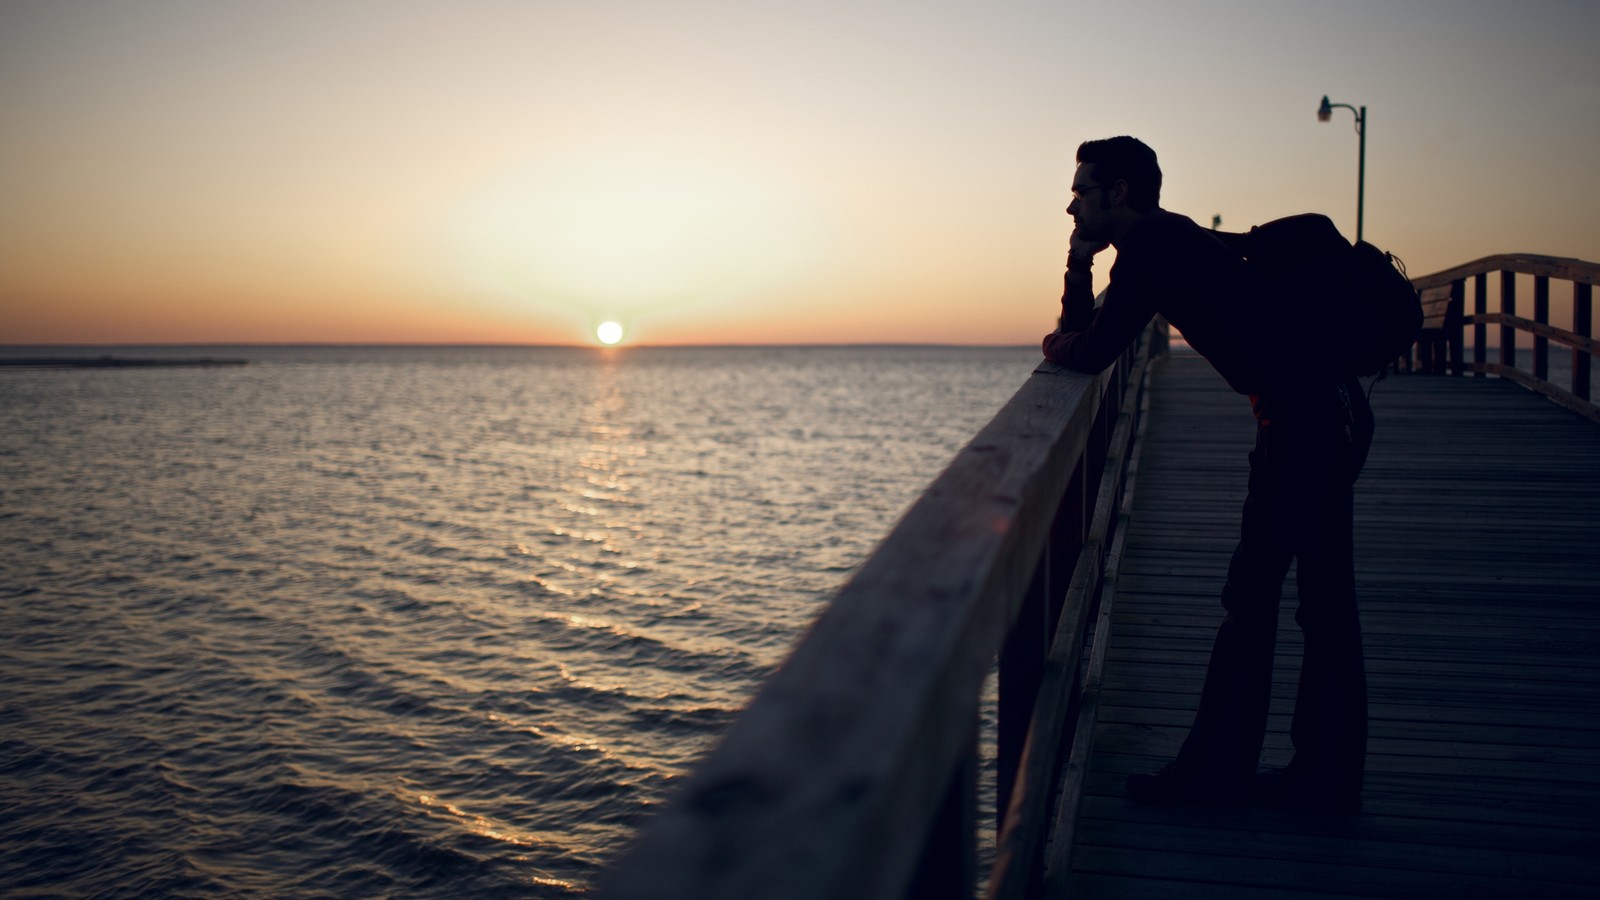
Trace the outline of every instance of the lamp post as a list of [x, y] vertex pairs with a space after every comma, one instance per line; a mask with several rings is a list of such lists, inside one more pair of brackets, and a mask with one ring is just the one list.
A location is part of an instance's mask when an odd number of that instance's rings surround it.
[[1349, 104], [1331, 103], [1325, 94], [1317, 111], [1318, 122], [1329, 122], [1334, 108], [1349, 108], [1355, 115], [1355, 122], [1359, 140], [1358, 184], [1357, 241], [1363, 239], [1364, 210], [1365, 129], [1366, 119], [1366, 106], [1358, 107]]

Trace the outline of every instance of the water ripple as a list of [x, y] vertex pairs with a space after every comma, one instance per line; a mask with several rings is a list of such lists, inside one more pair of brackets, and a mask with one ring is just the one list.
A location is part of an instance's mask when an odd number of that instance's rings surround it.
[[0, 894], [114, 897], [561, 897], [579, 893], [739, 710], [836, 588], [928, 480], [1027, 375], [1032, 351], [897, 348], [632, 351], [614, 358], [577, 350], [251, 348], [248, 368], [0, 372], [0, 786]]

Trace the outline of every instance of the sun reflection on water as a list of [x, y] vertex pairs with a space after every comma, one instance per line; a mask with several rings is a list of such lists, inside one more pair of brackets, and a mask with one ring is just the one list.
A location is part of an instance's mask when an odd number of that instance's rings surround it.
[[483, 816], [470, 813], [431, 794], [416, 794], [416, 802], [425, 809], [446, 812], [455, 823], [477, 835], [517, 846], [534, 847], [547, 843], [531, 835], [519, 832], [501, 823], [497, 823]]

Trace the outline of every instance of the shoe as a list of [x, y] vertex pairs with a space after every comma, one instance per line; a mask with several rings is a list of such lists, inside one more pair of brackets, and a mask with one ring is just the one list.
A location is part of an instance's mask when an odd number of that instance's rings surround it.
[[1362, 803], [1359, 790], [1341, 790], [1311, 778], [1296, 776], [1290, 769], [1259, 772], [1254, 779], [1252, 805], [1284, 810], [1337, 815], [1359, 815]]
[[1134, 802], [1154, 806], [1200, 806], [1223, 807], [1245, 805], [1251, 800], [1251, 785], [1228, 778], [1221, 778], [1175, 760], [1153, 774], [1137, 774], [1129, 777], [1126, 784], [1127, 790]]

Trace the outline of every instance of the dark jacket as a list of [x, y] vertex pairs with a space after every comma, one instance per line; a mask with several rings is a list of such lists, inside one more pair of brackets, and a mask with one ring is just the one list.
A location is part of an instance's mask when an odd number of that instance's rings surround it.
[[1184, 339], [1213, 365], [1235, 391], [1251, 396], [1296, 394], [1314, 377], [1307, 362], [1296, 357], [1296, 346], [1304, 336], [1304, 325], [1294, 313], [1293, 297], [1269, 295], [1233, 246], [1242, 236], [1209, 231], [1181, 215], [1159, 209], [1140, 220], [1119, 243], [1102, 307], [1094, 308], [1092, 286], [1080, 288], [1069, 280], [1063, 296], [1062, 332], [1045, 338], [1044, 353], [1050, 360], [1079, 371], [1098, 372], [1115, 360], [1157, 313], [1165, 317]]

